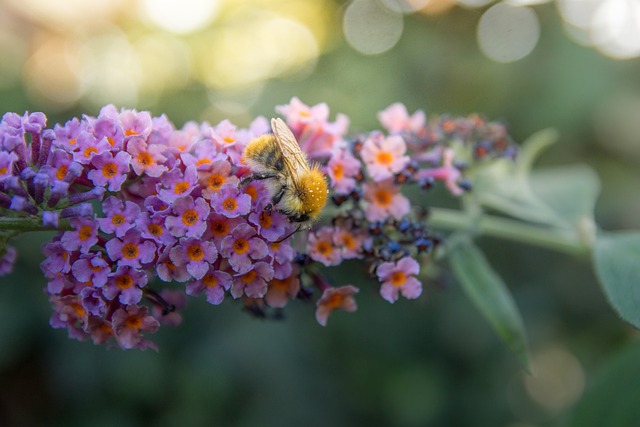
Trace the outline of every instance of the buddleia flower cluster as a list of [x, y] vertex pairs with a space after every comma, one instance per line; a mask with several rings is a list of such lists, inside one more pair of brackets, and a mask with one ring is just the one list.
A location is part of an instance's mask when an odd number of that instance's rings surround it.
[[226, 119], [217, 124], [188, 122], [178, 130], [164, 115], [155, 118], [148, 112], [105, 106], [96, 117], [85, 116], [48, 128], [44, 113], [5, 114], [0, 125], [0, 213], [5, 228], [0, 235], [0, 274], [10, 273], [17, 251], [7, 244], [11, 224], [28, 223], [35, 229], [59, 229], [59, 233], [43, 247], [45, 259], [41, 264], [53, 313], [49, 323], [55, 328], [66, 328], [71, 338], [128, 349], [157, 348], [148, 337], [163, 325], [177, 325], [188, 298], [200, 296], [214, 306], [227, 299], [242, 301], [242, 306], [260, 316], [277, 316], [290, 301], [316, 299], [315, 319], [324, 326], [332, 310], [356, 311], [356, 285], [327, 281], [324, 269], [351, 259], [360, 261], [373, 278], [367, 286], [372, 286], [391, 304], [401, 296], [411, 299], [421, 296], [422, 284], [417, 277], [426, 258], [442, 239], [428, 229], [423, 210], [414, 209], [404, 190], [410, 186], [427, 190], [440, 181], [456, 196], [469, 189], [452, 143], [465, 143], [476, 156], [511, 156], [515, 153], [504, 126], [475, 116], [464, 118], [439, 117], [428, 122], [422, 111], [410, 115], [402, 104], [393, 104], [377, 116], [384, 130], [348, 137], [349, 118], [340, 114], [331, 122], [326, 103], [310, 107], [294, 97], [289, 104], [276, 107], [311, 161], [320, 165], [328, 178], [331, 200], [319, 222], [309, 231], [301, 231], [276, 209], [265, 209], [272, 199], [268, 189], [259, 179], [246, 184], [253, 171], [241, 161], [244, 148], [252, 139], [270, 132], [268, 119], [259, 116], [246, 128], [239, 128]]

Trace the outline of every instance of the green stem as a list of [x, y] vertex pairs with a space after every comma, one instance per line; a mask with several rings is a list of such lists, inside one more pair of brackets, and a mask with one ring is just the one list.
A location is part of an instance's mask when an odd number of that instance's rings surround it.
[[587, 255], [589, 248], [581, 241], [577, 235], [572, 235], [563, 230], [551, 229], [547, 227], [533, 225], [505, 218], [482, 215], [476, 222], [463, 212], [456, 210], [441, 208], [431, 208], [428, 221], [433, 227], [454, 230], [473, 230], [481, 234], [525, 243], [555, 250], [577, 256]]
[[68, 220], [60, 220], [59, 226], [57, 228], [51, 227], [47, 227], [43, 225], [40, 218], [28, 217], [30, 218], [0, 218], [0, 231], [15, 231], [19, 233], [25, 232], [36, 231], [66, 230], [72, 230]]

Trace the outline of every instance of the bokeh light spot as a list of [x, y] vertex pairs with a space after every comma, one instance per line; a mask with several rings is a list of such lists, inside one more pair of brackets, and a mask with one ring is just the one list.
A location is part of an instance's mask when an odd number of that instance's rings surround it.
[[399, 40], [403, 31], [403, 20], [402, 15], [386, 8], [382, 6], [375, 1], [363, 0], [354, 0], [348, 5], [344, 14], [343, 23], [343, 28], [346, 40], [354, 49], [364, 54], [380, 54], [392, 48]]
[[640, 3], [636, 0], [606, 0], [598, 7], [594, 13], [591, 29], [591, 33], [593, 44], [606, 54], [617, 59], [623, 59], [635, 57], [640, 55]]
[[143, 0], [142, 4], [144, 12], [152, 22], [161, 28], [176, 33], [189, 33], [201, 29], [211, 22], [215, 16], [218, 9], [218, 0]]
[[485, 55], [496, 62], [514, 62], [527, 56], [535, 47], [538, 41], [540, 33], [540, 24], [537, 16], [534, 11], [526, 7], [514, 6], [503, 2], [493, 6], [482, 15], [478, 27], [478, 41], [480, 48]]

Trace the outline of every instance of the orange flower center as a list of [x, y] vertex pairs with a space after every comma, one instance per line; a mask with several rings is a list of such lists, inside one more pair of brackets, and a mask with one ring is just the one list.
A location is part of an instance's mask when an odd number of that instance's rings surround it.
[[388, 166], [392, 163], [393, 159], [393, 157], [390, 152], [385, 151], [381, 151], [377, 153], [376, 159], [377, 163], [382, 164], [380, 165]]
[[392, 274], [390, 278], [390, 281], [393, 286], [403, 286], [406, 281], [406, 277], [405, 273], [398, 271]]
[[199, 261], [203, 259], [204, 257], [204, 251], [201, 245], [199, 244], [193, 244], [187, 248], [187, 254], [188, 258], [194, 261]]
[[118, 276], [115, 281], [119, 289], [124, 290], [125, 290], [133, 286], [134, 282], [132, 277], [128, 274], [123, 274], [119, 276]]
[[107, 140], [110, 145], [113, 146], [115, 145], [115, 140], [113, 138], [109, 137], [107, 137]]
[[336, 180], [339, 180], [343, 178], [344, 174], [344, 168], [342, 164], [335, 164], [333, 167], [333, 174]]
[[86, 313], [85, 309], [79, 304], [72, 304], [72, 307], [75, 313], [78, 317], [84, 317]]
[[331, 309], [335, 309], [340, 307], [343, 304], [344, 298], [341, 294], [332, 294], [328, 299], [323, 305], [324, 305]]
[[85, 158], [90, 158], [92, 154], [97, 153], [98, 151], [96, 147], [90, 146], [92, 147], [87, 147], [84, 151], [83, 149], [83, 154]]
[[235, 252], [240, 255], [245, 254], [249, 249], [249, 244], [247, 240], [243, 238], [239, 238], [234, 241], [233, 247]]
[[377, 205], [385, 207], [391, 205], [392, 195], [388, 190], [384, 189], [379, 189], [375, 192], [374, 196], [374, 200]]
[[225, 177], [219, 174], [214, 174], [209, 177], [207, 181], [208, 187], [210, 189], [214, 191], [219, 191], [220, 187], [225, 183]]
[[126, 319], [125, 323], [127, 328], [133, 330], [139, 330], [142, 326], [142, 318], [138, 316], [130, 316]]
[[137, 161], [142, 165], [146, 167], [150, 166], [154, 164], [153, 158], [150, 153], [144, 152], [140, 153], [137, 157]]
[[81, 241], [85, 241], [92, 237], [93, 232], [93, 228], [88, 225], [86, 225], [81, 227], [79, 231], [78, 236]]
[[223, 237], [227, 235], [228, 235], [229, 229], [229, 225], [225, 222], [220, 221], [216, 221], [211, 223], [211, 229], [213, 233], [216, 237]]
[[207, 287], [212, 288], [218, 285], [218, 280], [213, 274], [207, 273], [202, 279], [202, 283]]
[[202, 158], [197, 161], [196, 164], [197, 167], [204, 165], [211, 164], [212, 162], [210, 158], [205, 158], [207, 157], [203, 158]]
[[189, 189], [189, 183], [185, 181], [182, 181], [175, 184], [174, 188], [174, 192], [177, 194], [181, 194], [185, 192]]
[[163, 230], [161, 226], [157, 224], [149, 224], [148, 227], [148, 232], [152, 235], [157, 237], [162, 235], [163, 234]]
[[192, 209], [188, 209], [183, 213], [182, 217], [182, 221], [185, 226], [191, 226], [198, 222], [199, 216], [196, 210]]
[[256, 280], [257, 274], [255, 270], [251, 270], [240, 277], [243, 283], [247, 284], [251, 283]]
[[102, 170], [103, 176], [107, 178], [111, 178], [117, 175], [118, 171], [117, 166], [115, 163], [108, 163], [103, 166]]
[[228, 144], [235, 142], [235, 139], [232, 137], [231, 137], [228, 136], [223, 138], [223, 141]]
[[125, 223], [125, 219], [123, 215], [121, 214], [114, 214], [112, 217], [112, 224], [116, 226], [119, 226]]
[[245, 186], [244, 193], [250, 195], [252, 201], [254, 201], [256, 198], [258, 194], [257, 190], [255, 187], [255, 186], [250, 185], [246, 187]]
[[272, 226], [273, 220], [271, 215], [266, 213], [263, 211], [260, 216], [260, 226], [263, 228], [269, 228]]
[[238, 205], [236, 200], [234, 198], [228, 197], [230, 198], [226, 198], [223, 202], [222, 205], [224, 209], [231, 212], [237, 209]]
[[135, 130], [131, 129], [127, 129], [125, 132], [125, 136], [137, 135], [138, 134]]
[[321, 241], [317, 242], [316, 247], [317, 252], [321, 255], [326, 256], [330, 255], [332, 252], [332, 246], [330, 242], [326, 241]]
[[134, 259], [138, 257], [139, 253], [139, 249], [137, 245], [133, 243], [127, 243], [123, 245], [122, 250], [122, 256], [128, 259]]
[[271, 288], [281, 291], [286, 291], [289, 289], [292, 278], [290, 277], [282, 280], [278, 279], [273, 279], [270, 283]]
[[66, 165], [62, 165], [57, 169], [56, 173], [56, 177], [58, 180], [62, 180], [66, 177], [68, 170], [68, 166]]

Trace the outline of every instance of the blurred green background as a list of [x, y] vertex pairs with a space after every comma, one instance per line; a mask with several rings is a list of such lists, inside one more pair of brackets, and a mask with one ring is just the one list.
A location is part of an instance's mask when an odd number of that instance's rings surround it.
[[[274, 108], [296, 96], [309, 105], [326, 101], [333, 112], [349, 115], [352, 132], [377, 128], [376, 113], [397, 100], [425, 112], [464, 115], [475, 111], [507, 122], [518, 143], [540, 128], [555, 127], [561, 140], [543, 156], [542, 164], [587, 163], [599, 172], [604, 187], [596, 212], [598, 222], [607, 230], [640, 228], [639, 161], [640, 157], [640, 17], [637, 0], [563, 0], [558, 2], [497, 4], [470, 0], [359, 0], [352, 2], [325, 0], [154, 0], [85, 2], [80, 0], [0, 0], [0, 111], [45, 111], [52, 125], [82, 114], [94, 115], [106, 103], [166, 114], [178, 126], [191, 119], [217, 122], [227, 117], [242, 127], [257, 115], [274, 115]], [[331, 271], [339, 285], [351, 281], [361, 287], [356, 314], [335, 313], [325, 329], [315, 323], [312, 304], [290, 304], [285, 321], [263, 321], [250, 317], [229, 300], [217, 308], [192, 298], [184, 314], [184, 324], [177, 329], [163, 328], [156, 336], [160, 353], [113, 350], [68, 340], [65, 331], [48, 328], [50, 309], [42, 286], [40, 246], [49, 236], [31, 234], [15, 240], [20, 256], [14, 273], [0, 281], [0, 426], [199, 426], [500, 426], [509, 427], [564, 426], [573, 421], [576, 404], [583, 395], [600, 404], [602, 414], [623, 400], [636, 408], [639, 373], [627, 367], [637, 364], [637, 333], [617, 318], [601, 292], [588, 262], [553, 252], [492, 239], [478, 242], [513, 292], [528, 333], [534, 375], [527, 375], [445, 270], [418, 301], [384, 302], [363, 272]], [[616, 426], [639, 424], [631, 417], [616, 418]], [[602, 383], [609, 387], [604, 399], [594, 391]], [[625, 375], [600, 377], [608, 369]], [[431, 202], [437, 206], [443, 196], [434, 194]]]

